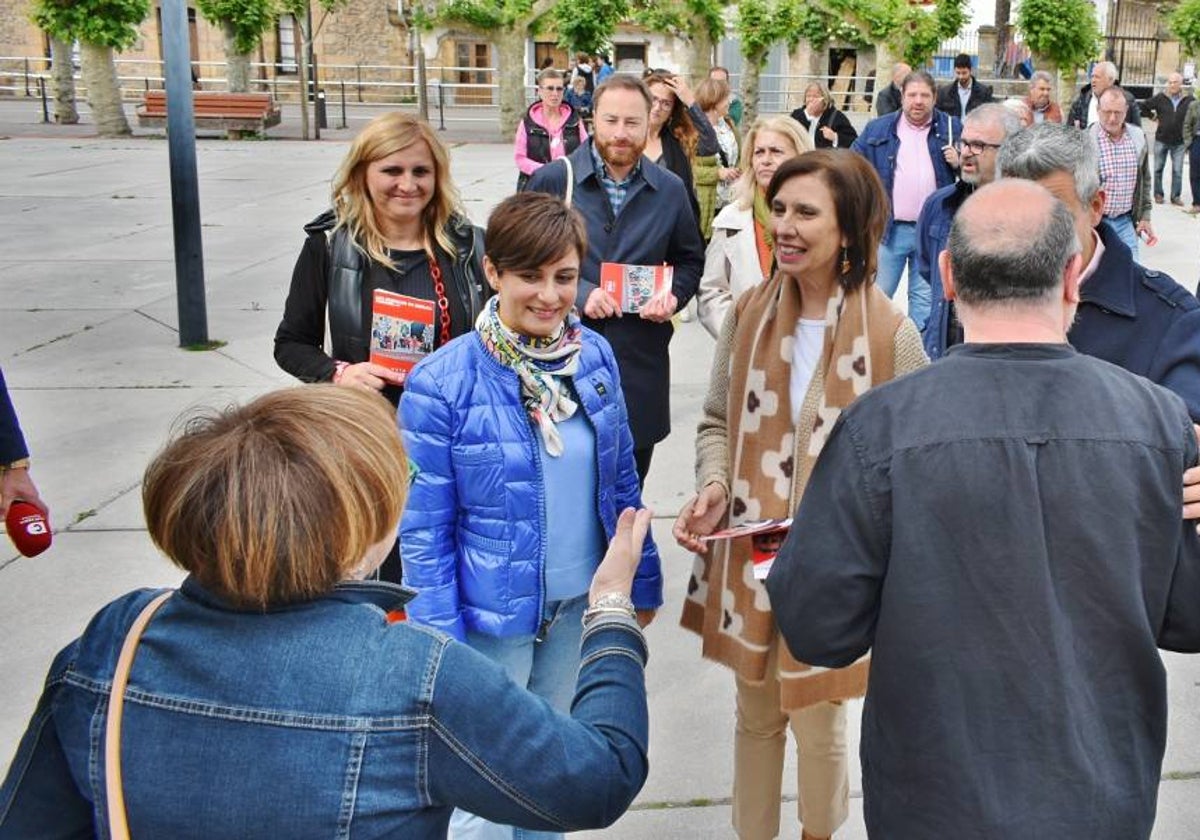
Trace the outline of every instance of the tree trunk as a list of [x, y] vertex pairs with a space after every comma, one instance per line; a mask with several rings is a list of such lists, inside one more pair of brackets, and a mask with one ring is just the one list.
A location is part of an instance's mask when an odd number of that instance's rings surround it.
[[132, 134], [124, 112], [112, 48], [87, 41], [81, 41], [82, 74], [87, 90], [87, 97], [98, 132], [101, 136], [118, 136]]
[[54, 86], [54, 114], [55, 122], [61, 124], [78, 124], [79, 118], [76, 103], [76, 97], [74, 79], [74, 69], [72, 65], [72, 47], [69, 42], [59, 39], [51, 39], [52, 55], [52, 70]]
[[509, 139], [515, 134], [517, 125], [528, 106], [525, 90], [525, 44], [526, 36], [524, 26], [496, 30], [492, 37], [497, 53], [501, 136]]
[[[880, 93], [891, 84], [892, 80], [893, 65], [897, 60], [891, 49], [886, 42], [876, 42], [875, 49], [876, 58], [874, 95], [876, 99]], [[872, 113], [876, 113], [873, 107]]]
[[231, 92], [249, 92], [249, 85], [251, 54], [238, 52], [236, 46], [236, 38], [233, 26], [226, 21], [222, 26], [224, 37], [224, 48], [227, 66], [227, 89]]
[[744, 105], [743, 116], [740, 125], [751, 126], [758, 115], [761, 70], [768, 56], [766, 51], [744, 56], [741, 94]]
[[308, 96], [310, 66], [308, 62], [310, 38], [311, 37], [300, 17], [296, 15], [297, 27], [301, 35], [300, 53], [297, 57], [298, 71], [300, 86], [298, 105], [300, 111], [302, 140], [310, 140], [310, 120]]
[[716, 45], [711, 34], [700, 20], [693, 20], [695, 28], [691, 37], [691, 46], [688, 71], [693, 88], [706, 78], [709, 70], [716, 62], [715, 49]]

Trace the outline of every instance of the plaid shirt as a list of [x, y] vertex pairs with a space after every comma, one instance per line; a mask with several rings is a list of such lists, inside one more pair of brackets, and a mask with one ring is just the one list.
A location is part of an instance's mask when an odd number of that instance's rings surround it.
[[610, 175], [604, 162], [599, 153], [593, 140], [590, 147], [595, 172], [607, 195], [614, 217], [619, 214], [629, 189], [641, 175], [641, 169], [642, 163], [640, 158], [626, 178], [618, 183]]
[[1124, 131], [1120, 140], [1115, 141], [1105, 130], [1096, 131], [1100, 162], [1100, 172], [1106, 195], [1104, 209], [1104, 216], [1119, 216], [1129, 213], [1132, 209], [1138, 173], [1138, 156], [1133, 138], [1128, 131]]

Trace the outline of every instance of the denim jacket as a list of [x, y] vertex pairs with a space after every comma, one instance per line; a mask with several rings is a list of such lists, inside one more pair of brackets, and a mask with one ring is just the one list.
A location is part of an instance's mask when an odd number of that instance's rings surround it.
[[[624, 625], [598, 622], [585, 631], [572, 719], [512, 683], [497, 664], [440, 633], [405, 623], [388, 623], [387, 611], [402, 602], [406, 591], [386, 583], [345, 583], [323, 598], [262, 613], [232, 610], [189, 578], [149, 623], [137, 652], [126, 696], [122, 742], [124, 793], [133, 838], [255, 838], [444, 837], [453, 806], [495, 821], [538, 829], [564, 831], [607, 826], [623, 813], [646, 779], [648, 729], [643, 670], [646, 653], [640, 634]], [[64, 648], [52, 665], [41, 700], [0, 790], [0, 838], [107, 836], [103, 745], [109, 686], [121, 643], [136, 615], [155, 593], [143, 589], [112, 602], [95, 616], [81, 638]]]

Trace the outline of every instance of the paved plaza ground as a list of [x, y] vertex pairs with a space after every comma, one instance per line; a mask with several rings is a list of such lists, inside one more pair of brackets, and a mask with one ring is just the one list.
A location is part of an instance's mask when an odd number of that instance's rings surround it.
[[[145, 534], [140, 509], [140, 475], [176, 419], [188, 409], [239, 402], [293, 381], [273, 364], [272, 343], [294, 262], [303, 241], [301, 226], [327, 206], [330, 177], [345, 151], [349, 129], [317, 144], [278, 138], [261, 142], [201, 141], [198, 151], [210, 337], [225, 343], [213, 352], [189, 352], [178, 348], [167, 144], [151, 136], [99, 141], [86, 125], [67, 129], [41, 125], [35, 103], [0, 101], [0, 206], [0, 359], [32, 450], [35, 478], [52, 511], [56, 545], [39, 559], [22, 559], [0, 539], [0, 768], [5, 766], [31, 713], [51, 658], [102, 604], [134, 587], [174, 585], [182, 575], [158, 555]], [[585, 838], [730, 838], [728, 797], [731, 785], [733, 679], [726, 670], [700, 659], [698, 640], [677, 627], [691, 559], [669, 538], [669, 523], [692, 489], [693, 440], [713, 345], [698, 323], [682, 323], [672, 346], [672, 434], [655, 456], [646, 501], [659, 513], [654, 527], [663, 555], [667, 603], [648, 633], [652, 652], [648, 672], [652, 725], [651, 776], [634, 809], [607, 832], [584, 833]], [[1156, 840], [1192, 840], [1200, 835], [1200, 658], [1165, 655], [1172, 707]], [[472, 218], [479, 223], [516, 182], [509, 146], [478, 141], [496, 129], [484, 125], [450, 131], [454, 176]], [[1143, 260], [1196, 289], [1200, 222], [1169, 206], [1156, 208], [1154, 220], [1162, 243], [1143, 250]], [[856, 745], [860, 703], [853, 703], [853, 816], [838, 838], [864, 838]], [[794, 758], [789, 751], [783, 836], [796, 838]]]

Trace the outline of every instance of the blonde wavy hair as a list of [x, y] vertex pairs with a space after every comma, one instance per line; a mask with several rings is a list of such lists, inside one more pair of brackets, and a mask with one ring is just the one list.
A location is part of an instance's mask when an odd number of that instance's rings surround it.
[[332, 183], [332, 202], [338, 226], [348, 229], [356, 246], [371, 258], [389, 267], [394, 267], [366, 185], [366, 172], [370, 164], [424, 140], [434, 161], [435, 185], [434, 193], [422, 214], [427, 250], [436, 242], [446, 254], [454, 255], [456, 248], [446, 229], [451, 217], [462, 214], [460, 196], [451, 179], [448, 153], [430, 126], [415, 116], [399, 112], [390, 112], [372, 119], [355, 138]]
[[747, 131], [742, 142], [739, 165], [743, 173], [735, 186], [736, 202], [739, 208], [744, 210], [753, 208], [755, 192], [757, 186], [752, 168], [753, 150], [757, 135], [763, 131], [771, 131], [787, 137], [791, 142], [798, 155], [814, 148], [810, 138], [797, 121], [786, 115], [758, 117]]

